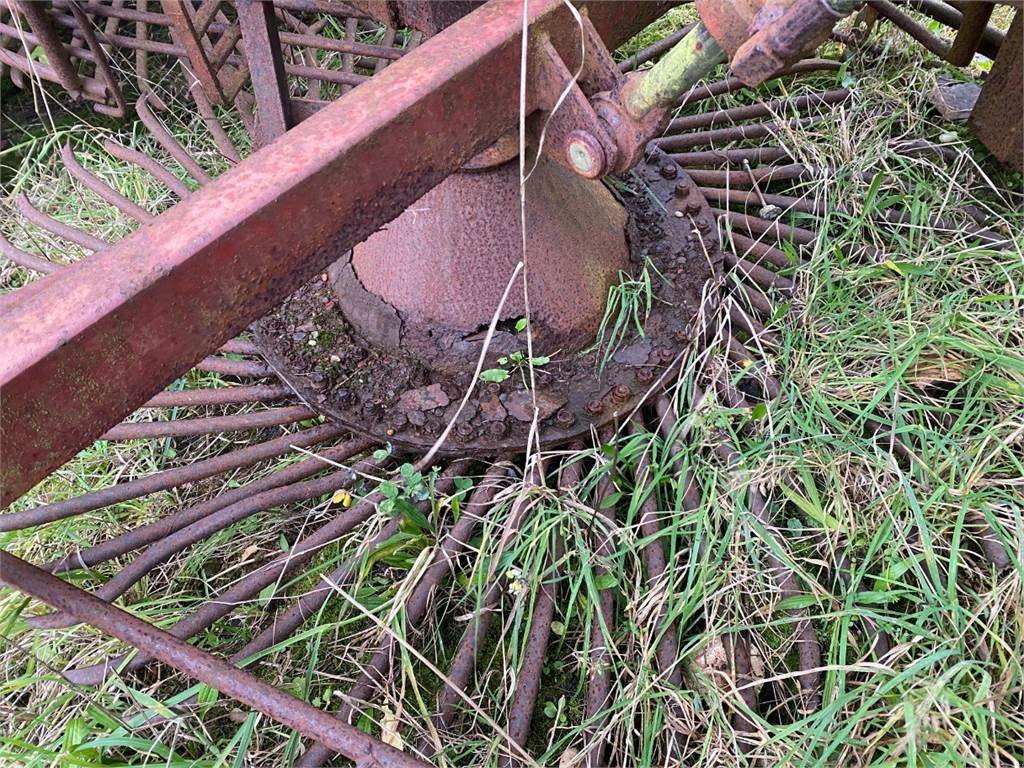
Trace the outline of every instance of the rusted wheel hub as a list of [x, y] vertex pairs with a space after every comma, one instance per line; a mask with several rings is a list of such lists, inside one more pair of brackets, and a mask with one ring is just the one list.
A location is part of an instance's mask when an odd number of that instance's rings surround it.
[[[517, 163], [454, 176], [421, 199], [392, 224], [349, 253], [343, 254], [320, 279], [306, 286], [257, 326], [266, 356], [309, 404], [358, 431], [416, 449], [430, 448], [450, 421], [456, 420], [447, 451], [504, 452], [525, 446], [536, 408], [541, 442], [554, 444], [575, 438], [636, 408], [695, 335], [707, 283], [719, 276], [721, 259], [713, 214], [684, 171], [664, 154], [655, 150], [614, 192], [600, 183], [584, 180], [551, 163], [541, 163], [526, 185], [527, 271], [534, 342], [536, 392], [530, 390], [526, 335], [516, 323], [526, 313], [521, 282], [510, 294], [486, 357], [487, 381], [472, 381], [489, 325], [523, 251]], [[646, 304], [637, 314], [644, 326], [643, 338], [624, 349], [592, 348], [599, 337], [610, 287], [639, 277], [652, 288], [649, 306], [641, 292], [624, 300]], [[461, 414], [457, 408], [468, 388], [473, 393]]]
[[[331, 282], [347, 320], [372, 344], [401, 351], [436, 369], [450, 372], [473, 371], [482, 349], [485, 334], [518, 263], [524, 260], [518, 162], [512, 161], [490, 169], [455, 174], [419, 200], [399, 218], [355, 248], [350, 259], [337, 262], [331, 270]], [[603, 185], [586, 180], [552, 162], [543, 159], [526, 183], [526, 258], [535, 353], [549, 355], [574, 353], [591, 344], [599, 328], [610, 287], [632, 269], [625, 236], [626, 210]], [[501, 312], [499, 330], [489, 348], [495, 357], [520, 351], [524, 340], [514, 332], [515, 321], [526, 314], [522, 272], [518, 277]]]

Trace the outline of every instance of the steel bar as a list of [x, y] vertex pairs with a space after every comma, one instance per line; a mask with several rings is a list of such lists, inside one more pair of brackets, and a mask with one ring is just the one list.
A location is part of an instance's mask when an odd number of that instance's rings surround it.
[[[269, 490], [298, 482], [325, 471], [327, 462], [344, 462], [368, 449], [374, 443], [362, 438], [355, 438], [339, 445], [318, 449], [314, 458], [307, 459], [276, 470], [236, 488], [228, 489], [200, 503], [187, 507], [153, 522], [137, 527], [121, 535], [68, 555], [57, 561], [42, 566], [47, 570], [59, 572], [91, 567], [163, 539], [188, 526], [228, 506]], [[279, 450], [282, 445], [304, 447], [310, 436], [302, 432], [270, 441], [264, 445], [274, 444], [274, 450]], [[311, 440], [308, 445], [317, 444]]]
[[786, 295], [792, 294], [795, 290], [795, 284], [788, 278], [781, 276], [759, 264], [734, 255], [727, 251], [723, 254], [728, 267], [736, 272], [745, 279], [753, 282], [764, 291], [774, 290]]
[[166, 186], [180, 198], [184, 198], [192, 192], [185, 183], [157, 161], [140, 151], [126, 147], [108, 138], [103, 145], [106, 151], [114, 157], [121, 160], [132, 164], [144, 170]]
[[[95, 31], [96, 38], [99, 43], [113, 47], [165, 55], [183, 59], [187, 57], [187, 51], [180, 46], [147, 38], [132, 37]], [[54, 15], [53, 19], [56, 24], [74, 30], [78, 29], [78, 24], [72, 15], [59, 13]], [[76, 56], [91, 62], [95, 62], [95, 55], [88, 49], [75, 46], [73, 50]], [[99, 87], [99, 83], [95, 81], [95, 86]]]
[[19, 0], [15, 4], [17, 11], [26, 18], [35, 36], [46, 53], [46, 60], [56, 82], [75, 99], [83, 94], [83, 85], [62, 41], [55, 31], [46, 4], [27, 0]]
[[[799, 261], [791, 261], [789, 256], [785, 252], [759, 240], [755, 240], [735, 232], [729, 232], [729, 238], [740, 259], [744, 259], [755, 264], [766, 261], [778, 268], [782, 269], [794, 266]], [[754, 259], [746, 259], [751, 255]]]
[[[432, 718], [436, 731], [444, 732], [453, 726], [459, 713], [460, 691], [465, 691], [476, 666], [477, 655], [489, 629], [492, 617], [497, 609], [501, 594], [501, 581], [497, 578], [491, 578], [485, 584], [451, 662], [445, 683], [438, 695], [437, 710]], [[518, 532], [534, 504], [528, 500], [529, 491], [541, 482], [543, 469], [536, 460], [528, 471], [528, 476], [523, 481], [523, 486], [512, 505], [506, 525], [509, 532]], [[428, 758], [432, 756], [432, 746], [426, 752]]]
[[[232, 163], [241, 163], [241, 157], [227, 133], [217, 118], [212, 106], [201, 86], [197, 81], [190, 86], [190, 92], [196, 105], [222, 156]], [[240, 118], [244, 111], [236, 99], [236, 105], [239, 109]]]
[[781, 392], [781, 385], [777, 379], [767, 371], [763, 360], [759, 360], [747, 349], [745, 345], [733, 336], [728, 336], [727, 341], [727, 353], [730, 359], [739, 365], [744, 377], [749, 377], [761, 386], [765, 400], [775, 400]]
[[[90, 5], [89, 12], [94, 15], [109, 18], [115, 18], [125, 21], [131, 21], [140, 22], [156, 26], [171, 27], [171, 18], [165, 14], [146, 11], [131, 7], [115, 7], [101, 3]], [[51, 0], [54, 7], [67, 10], [75, 0]]]
[[210, 654], [195, 648], [179, 638], [103, 601], [0, 549], [0, 581], [24, 592], [147, 653], [228, 696], [256, 709], [304, 735], [317, 739], [363, 766], [379, 766], [383, 768], [428, 768], [427, 764], [377, 740], [246, 672]]
[[200, 418], [150, 422], [132, 422], [120, 424], [107, 431], [98, 439], [111, 440], [129, 440], [192, 436], [234, 431], [241, 431], [289, 424], [317, 417], [317, 413], [302, 405], [268, 409], [249, 413]]
[[741, 165], [745, 162], [756, 164], [766, 164], [791, 159], [790, 152], [780, 147], [758, 147], [750, 148], [711, 150], [675, 153], [670, 153], [671, 158], [685, 168], [700, 166]]
[[[91, 23], [78, 4], [74, 3], [71, 7], [72, 14], [79, 25], [79, 29], [95, 60], [95, 73], [104, 85], [106, 97], [103, 102], [96, 104], [95, 109], [99, 112], [117, 118], [124, 118], [126, 104], [119, 85], [110, 68], [106, 53], [102, 48], [96, 38], [96, 34]], [[107, 102], [113, 100], [112, 105]]]
[[25, 193], [19, 193], [15, 198], [15, 205], [21, 215], [37, 226], [81, 247], [93, 251], [100, 251], [110, 246], [108, 242], [49, 216], [33, 206]]
[[[516, 673], [514, 690], [506, 727], [507, 734], [520, 751], [525, 750], [540, 688], [542, 671], [553, 622], [558, 591], [558, 570], [563, 552], [562, 532], [555, 530], [550, 552], [546, 560], [546, 569], [552, 574], [538, 586], [532, 609], [531, 621], [519, 668]], [[564, 492], [575, 487], [580, 481], [580, 462], [573, 462], [563, 468], [559, 482], [560, 489]], [[499, 763], [507, 768], [517, 768], [524, 764], [510, 744], [509, 750]], [[577, 443], [568, 447], [571, 452], [583, 451], [583, 444]]]
[[[309, 447], [345, 434], [343, 428], [325, 424], [190, 464], [144, 476], [134, 480], [31, 509], [0, 515], [0, 532], [19, 530], [49, 523], [228, 472], [286, 453], [294, 447]], [[353, 442], [357, 449], [365, 450], [372, 443], [364, 438]]]
[[66, 168], [72, 176], [106, 202], [140, 223], [148, 223], [154, 221], [156, 217], [117, 191], [84, 168], [77, 160], [71, 147], [70, 143], [65, 143], [61, 149], [61, 158]]
[[809, 177], [814, 173], [811, 168], [802, 164], [793, 163], [785, 165], [763, 167], [740, 170], [719, 170], [687, 169], [687, 173], [694, 182], [703, 187], [717, 185], [747, 188], [756, 185], [766, 185], [774, 183], [799, 180]]
[[217, 73], [212, 67], [203, 37], [197, 31], [194, 25], [193, 15], [194, 11], [190, 3], [185, 0], [160, 0], [165, 13], [170, 19], [172, 40], [186, 51], [188, 66], [201, 83], [208, 98], [215, 104], [228, 104]]
[[[910, 5], [917, 10], [946, 26], [957, 30], [961, 27], [963, 16], [962, 10], [953, 7], [948, 3], [937, 0], [910, 0]], [[995, 27], [985, 25], [977, 48], [978, 52], [992, 60], [996, 59], [1005, 37], [1004, 33]]]
[[735, 141], [742, 141], [770, 136], [775, 136], [788, 130], [800, 130], [811, 126], [821, 121], [819, 117], [809, 117], [805, 118], [797, 118], [783, 122], [775, 121], [722, 128], [684, 134], [665, 136], [654, 140], [654, 144], [666, 152], [676, 152], [701, 146], [725, 144]]
[[[658, 507], [657, 490], [652, 478], [649, 451], [644, 451], [638, 459], [635, 475], [635, 494], [644, 494], [640, 507], [639, 529], [646, 543], [643, 550], [648, 588], [652, 591], [659, 590], [667, 599], [667, 562], [660, 535], [660, 526], [658, 520]], [[682, 684], [682, 670], [680, 665], [678, 637], [675, 625], [668, 617], [663, 603], [659, 610], [657, 625], [659, 634], [656, 655], [660, 673], [671, 686], [678, 687]], [[643, 430], [635, 418], [630, 424], [630, 434], [637, 435]]]
[[722, 210], [712, 207], [712, 212], [720, 219], [727, 221], [730, 227], [739, 229], [760, 236], [767, 235], [781, 242], [791, 241], [800, 245], [812, 245], [817, 239], [817, 234], [813, 231], [751, 216], [733, 211]]
[[988, 26], [988, 22], [995, 7], [995, 3], [976, 0], [965, 5], [962, 11], [962, 16], [958, 31], [950, 48], [948, 56], [949, 62], [955, 66], [961, 67], [969, 65], [981, 43]]
[[628, 58], [618, 63], [619, 72], [624, 73], [638, 69], [640, 65], [648, 62], [672, 48], [690, 32], [694, 25], [690, 24], [638, 51]]
[[[349, 582], [366, 555], [376, 550], [398, 532], [401, 520], [397, 517], [382, 528], [361, 552], [347, 559], [320, 584], [308, 592], [277, 621], [244, 649], [248, 655], [290, 636], [306, 619], [321, 608], [338, 587]], [[333, 763], [334, 753], [329, 747], [316, 743], [309, 746], [295, 763], [296, 768], [316, 768]], [[455, 477], [465, 474], [472, 465], [471, 460], [462, 460], [449, 465], [438, 480], [436, 487], [438, 493], [445, 494], [452, 492]], [[349, 700], [342, 705], [336, 716], [344, 722], [350, 721], [352, 699], [350, 694]], [[372, 666], [376, 656], [371, 660], [371, 666], [363, 669], [363, 677], [369, 673], [370, 687], [382, 671]], [[430, 500], [418, 503], [421, 512], [429, 512]], [[393, 635], [388, 634], [385, 645], [393, 650]]]
[[[405, 609], [405, 630], [407, 634], [415, 631], [426, 617], [429, 603], [444, 580], [454, 570], [456, 558], [464, 551], [468, 542], [478, 528], [499, 488], [499, 483], [508, 470], [500, 464], [494, 464], [480, 481], [467, 502], [461, 506], [459, 520], [450, 529], [431, 559], [420, 580], [409, 596]], [[389, 677], [398, 648], [398, 643], [393, 635], [388, 634], [363, 670], [359, 679], [348, 692], [338, 714], [346, 722], [350, 720], [358, 701], [370, 701], [375, 689]], [[261, 649], [247, 647], [248, 651], [243, 658]]]
[[[732, 77], [704, 85], [698, 85], [676, 102], [676, 106], [688, 106], [709, 98], [713, 98], [742, 90], [748, 87], [737, 78]], [[807, 59], [792, 66], [779, 73], [776, 77], [782, 77], [786, 75], [825, 70], [840, 70], [841, 62], [828, 59]]]
[[213, 373], [241, 378], [268, 378], [274, 375], [273, 371], [267, 364], [260, 362], [238, 360], [217, 356], [209, 356], [198, 362], [194, 367], [197, 369]]

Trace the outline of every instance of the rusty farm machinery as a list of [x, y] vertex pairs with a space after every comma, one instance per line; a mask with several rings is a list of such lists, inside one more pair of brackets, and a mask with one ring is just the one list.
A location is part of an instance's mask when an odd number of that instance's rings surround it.
[[[297, 765], [422, 766], [437, 758], [468, 712], [495, 727], [493, 759], [505, 766], [530, 764], [530, 735], [560, 601], [584, 599], [549, 573], [530, 593], [532, 615], [505, 710], [491, 721], [474, 706], [488, 640], [509, 602], [509, 575], [495, 565], [448, 620], [446, 653], [430, 654], [422, 632], [443, 622], [439, 607], [482, 530], [508, 547], [549, 489], [573, 489], [597, 574], [608, 575], [609, 532], [627, 508], [652, 590], [672, 566], [658, 531], [668, 514], [688, 514], [703, 502], [699, 479], [680, 461], [668, 476], [653, 473], [649, 457], [623, 463], [609, 447], [618, 435], [660, 434], [668, 447], [689, 439], [691, 410], [707, 395], [738, 411], [762, 409], [783, 390], [769, 359], [794, 263], [820, 238], [826, 204], [798, 190], [816, 169], [794, 157], [779, 133], [801, 132], [854, 97], [845, 85], [761, 98], [757, 86], [841, 70], [840, 60], [815, 56], [822, 43], [868, 46], [871, 26], [891, 22], [939, 58], [962, 67], [981, 54], [995, 62], [973, 108], [972, 127], [997, 160], [1021, 168], [1021, 10], [1006, 33], [988, 24], [997, 3], [869, 0], [695, 0], [695, 20], [619, 60], [614, 51], [679, 3], [470, 0], [8, 0], [0, 9], [0, 67], [17, 86], [44, 84], [113, 121], [134, 121], [150, 137], [151, 155], [108, 139], [103, 151], [164, 185], [173, 203], [154, 213], [91, 171], [68, 144], [60, 153], [67, 173], [134, 223], [134, 232], [116, 243], [51, 216], [20, 191], [12, 201], [26, 224], [81, 250], [76, 261], [0, 240], [1, 255], [35, 278], [0, 298], [0, 471], [3, 532], [46, 526], [180, 488], [219, 488], [148, 521], [89, 541], [57, 543], [52, 559], [35, 564], [0, 551], [0, 581], [50, 608], [23, 618], [40, 632], [86, 624], [123, 642], [122, 652], [60, 670], [75, 685], [98, 685], [165, 665], [298, 733]], [[319, 706], [269, 680], [260, 666], [340, 597], [339, 588], [363, 578], [368, 557], [406, 532], [411, 520], [430, 527], [435, 539], [413, 571], [393, 575], [404, 610], [401, 629], [384, 624], [336, 699]], [[256, 515], [314, 501], [327, 511], [276, 554], [252, 560], [159, 627], [118, 607], [117, 601], [166, 562]], [[574, 765], [622, 764], [606, 729], [613, 659], [648, 667], [670, 685], [682, 685], [681, 628], [662, 615], [654, 657], [620, 660], [624, 617], [610, 579], [597, 578], [570, 656], [582, 671]], [[792, 662], [785, 704], [758, 702], [748, 638], [737, 632], [722, 643], [741, 703], [732, 714], [738, 734], [760, 706], [785, 719], [821, 707], [822, 652], [797, 579], [781, 553], [764, 563], [789, 606], [786, 627]], [[36, 507], [14, 503], [94, 441], [185, 441], [223, 434], [248, 436], [197, 460], [167, 465]], [[356, 727], [413, 653], [419, 675], [437, 675], [430, 715], [400, 749], [376, 727]], [[172, 81], [218, 157], [216, 170], [169, 130], [155, 72]], [[654, 294], [625, 333], [608, 327], [609, 295], [624, 278]], [[254, 601], [260, 608], [230, 658], [204, 650], [201, 640]], [[747, 515], [776, 537], [766, 496], [753, 484], [742, 494]], [[877, 658], [887, 653], [887, 634], [865, 618], [855, 640]], [[727, 467], [738, 461], [727, 429], [704, 447]], [[980, 538], [986, 555], [999, 567], [1010, 557], [994, 534]], [[552, 532], [549, 563], [578, 545]], [[194, 690], [160, 718], [197, 711]], [[394, 477], [432, 493], [396, 496]], [[667, 725], [659, 750], [686, 750]], [[973, 235], [997, 247], [1004, 235], [978, 227]], [[692, 366], [714, 351], [732, 366]], [[721, 110], [715, 100], [728, 94], [747, 101]], [[942, 151], [922, 141], [907, 152]]]

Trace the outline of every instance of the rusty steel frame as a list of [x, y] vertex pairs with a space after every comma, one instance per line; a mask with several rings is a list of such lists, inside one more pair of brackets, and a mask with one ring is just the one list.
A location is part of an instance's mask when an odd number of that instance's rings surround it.
[[[5, 332], [0, 342], [0, 441], [20, 448], [5, 455], [0, 478], [0, 504], [6, 505], [226, 340], [260, 316], [332, 261], [398, 214], [436, 184], [515, 125], [519, 117], [520, 42], [524, 21], [520, 2], [493, 0], [320, 112], [118, 244], [41, 280], [30, 290], [5, 298], [0, 307]], [[571, 68], [579, 57], [576, 21], [562, 0], [529, 3], [527, 20], [533, 40], [544, 34]], [[595, 28], [612, 47], [664, 11], [664, 3], [600, 3], [588, 9]], [[538, 107], [538, 94], [527, 88], [527, 113]], [[78, 312], [55, 313], [52, 307], [77, 307]]]

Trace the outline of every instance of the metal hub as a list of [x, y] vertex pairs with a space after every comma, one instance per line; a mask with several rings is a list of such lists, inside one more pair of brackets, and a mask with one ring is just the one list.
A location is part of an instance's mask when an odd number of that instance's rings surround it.
[[[591, 428], [631, 413], [694, 337], [707, 282], [719, 276], [721, 259], [712, 212], [683, 169], [656, 149], [630, 178], [618, 185], [619, 202], [600, 184], [581, 180], [553, 164], [541, 165], [528, 190], [529, 245], [531, 305], [535, 324], [535, 394], [529, 388], [525, 333], [516, 331], [516, 320], [524, 314], [521, 291], [510, 299], [486, 359], [490, 382], [471, 379], [489, 324], [520, 253], [517, 169], [458, 175], [413, 206], [396, 223], [341, 259], [258, 324], [257, 334], [267, 358], [310, 405], [359, 432], [415, 449], [429, 449], [452, 419], [457, 420], [446, 452], [515, 450], [526, 444], [536, 405], [541, 442], [554, 444], [587, 434]], [[640, 340], [622, 349], [594, 348], [608, 292], [621, 273], [632, 279], [644, 274], [651, 281], [653, 297]], [[463, 412], [457, 410], [467, 388], [474, 390]], [[628, 243], [628, 256], [617, 249]]]
[[[482, 350], [485, 334], [519, 261], [527, 262], [535, 354], [555, 356], [573, 353], [592, 343], [602, 319], [609, 288], [619, 280], [619, 273], [632, 271], [625, 235], [626, 210], [603, 185], [584, 179], [543, 157], [525, 185], [527, 239], [521, 236], [519, 162], [509, 162], [492, 169], [454, 174], [420, 199], [408, 211], [353, 250], [351, 260], [343, 259], [331, 268], [331, 284], [350, 324], [367, 340], [379, 347], [398, 349], [431, 368], [450, 372], [473, 371]], [[489, 347], [491, 361], [522, 350], [523, 338], [514, 332], [515, 322], [526, 314], [521, 271], [500, 313], [498, 331]]]

